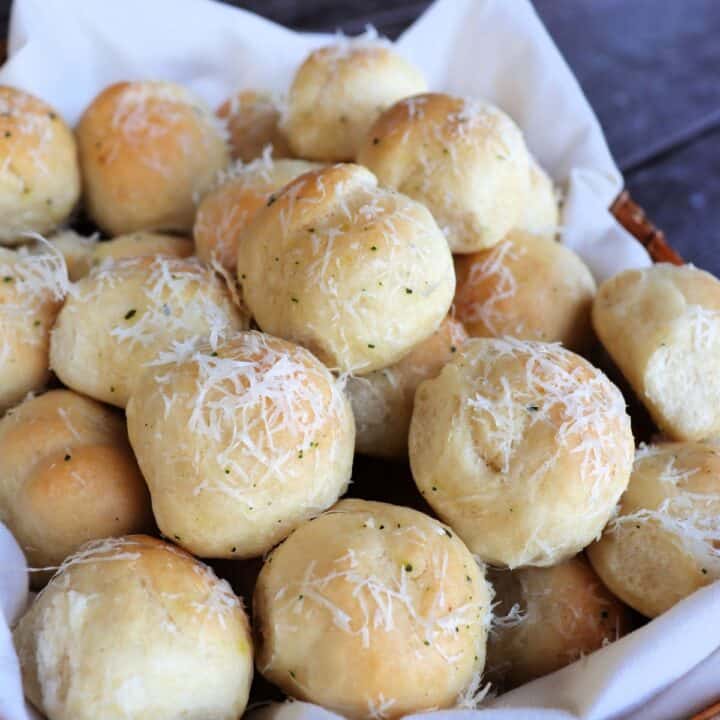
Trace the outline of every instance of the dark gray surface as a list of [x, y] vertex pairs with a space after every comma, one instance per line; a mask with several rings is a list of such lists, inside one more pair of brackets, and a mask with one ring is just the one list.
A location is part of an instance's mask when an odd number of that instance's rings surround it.
[[[627, 187], [655, 223], [665, 230], [672, 245], [688, 260], [720, 276], [720, 68], [720, 0], [535, 0], [536, 8], [576, 74], [603, 125], [614, 156], [625, 173]], [[332, 30], [339, 28], [354, 34], [371, 22], [383, 33], [395, 38], [430, 2], [413, 0], [232, 0], [232, 4], [244, 7], [293, 28], [304, 30]], [[0, 0], [0, 23], [6, 20], [10, 0]]]

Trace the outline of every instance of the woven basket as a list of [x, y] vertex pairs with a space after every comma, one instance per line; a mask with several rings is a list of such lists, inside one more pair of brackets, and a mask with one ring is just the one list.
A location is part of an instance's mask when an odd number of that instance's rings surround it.
[[[654, 262], [667, 262], [678, 265], [682, 265], [684, 261], [680, 256], [667, 242], [664, 233], [649, 220], [640, 206], [633, 201], [627, 190], [623, 190], [614, 202], [610, 209], [620, 224], [644, 246]], [[720, 720], [720, 701], [705, 710], [694, 716], [689, 720]], [[7, 41], [0, 41], [0, 65], [4, 62], [7, 56]]]

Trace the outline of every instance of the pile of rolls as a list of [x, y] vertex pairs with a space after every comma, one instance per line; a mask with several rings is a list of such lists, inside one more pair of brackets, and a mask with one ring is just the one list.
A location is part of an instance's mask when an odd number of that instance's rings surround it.
[[[423, 75], [382, 40], [361, 38], [318, 49], [299, 67], [285, 97], [244, 88], [214, 112], [185, 87], [157, 80], [122, 82], [101, 91], [72, 130], [53, 108], [19, 88], [0, 87], [0, 516], [26, 553], [36, 597], [13, 630], [27, 699], [50, 720], [238, 719], [248, 705], [254, 669], [286, 696], [319, 704], [349, 718], [393, 718], [433, 708], [474, 707], [487, 692], [501, 693], [601, 648], [720, 577], [720, 415], [720, 281], [691, 266], [628, 270], [598, 285], [579, 256], [558, 242], [562, 197], [508, 113], [484, 100], [428, 91]], [[625, 399], [645, 406], [657, 430], [636, 438]]]

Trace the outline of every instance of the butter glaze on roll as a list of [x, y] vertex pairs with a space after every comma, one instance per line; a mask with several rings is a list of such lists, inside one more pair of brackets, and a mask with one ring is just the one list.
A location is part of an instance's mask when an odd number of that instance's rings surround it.
[[622, 393], [598, 370], [581, 357], [557, 345], [509, 339], [472, 339], [468, 340], [435, 379], [423, 382], [417, 390], [409, 438], [409, 453], [413, 477], [423, 497], [483, 561], [500, 566], [551, 566], [577, 553], [601, 534], [629, 480], [635, 446]]
[[520, 130], [510, 118], [499, 109], [478, 99], [458, 97], [436, 93], [429, 93], [400, 100], [380, 116], [368, 133], [358, 155], [358, 161], [374, 172], [380, 184], [397, 190], [426, 205], [446, 235], [453, 253], [472, 252], [493, 246], [511, 230], [522, 226], [528, 207], [531, 159]]
[[202, 102], [182, 86], [169, 82], [147, 81], [114, 84], [102, 91], [85, 111], [76, 129], [85, 188], [85, 203], [90, 216], [108, 235], [118, 235], [143, 230], [190, 232], [194, 221], [196, 200], [211, 186], [218, 171], [224, 169], [230, 160], [224, 126]]
[[75, 139], [72, 132], [57, 112], [43, 101], [17, 88], [0, 85], [0, 244], [15, 244], [29, 242], [26, 233], [48, 234], [67, 221], [80, 196], [81, 183]]
[[253, 672], [253, 649], [246, 614], [227, 582], [218, 579], [210, 568], [173, 545], [140, 534], [89, 543], [67, 560], [16, 626], [13, 637], [20, 662], [26, 697], [50, 720], [131, 720], [205, 718], [236, 720], [245, 711]]
[[254, 592], [254, 625], [258, 636], [257, 670], [292, 697], [317, 703], [349, 718], [397, 718], [427, 709], [454, 707], [483, 671], [492, 592], [472, 554], [451, 530], [429, 516], [407, 508], [376, 502], [346, 499], [315, 520], [300, 527], [266, 559]]
[[450, 308], [455, 286], [452, 258], [445, 239], [427, 209], [404, 195], [382, 188], [369, 170], [353, 164], [341, 164], [301, 175], [271, 198], [241, 235], [238, 251], [238, 277], [246, 304], [263, 331], [303, 344], [332, 369], [364, 374], [393, 364], [436, 330]]

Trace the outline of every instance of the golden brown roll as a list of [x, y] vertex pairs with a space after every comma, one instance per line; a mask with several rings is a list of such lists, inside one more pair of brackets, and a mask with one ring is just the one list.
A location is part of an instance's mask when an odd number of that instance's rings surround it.
[[208, 337], [214, 342], [234, 329], [247, 328], [247, 320], [233, 303], [226, 284], [209, 268], [195, 258], [178, 258], [159, 256], [127, 258], [96, 267], [90, 274], [80, 280], [59, 314], [51, 338], [50, 360], [52, 368], [66, 386], [99, 400], [124, 408], [134, 384], [146, 366], [173, 343], [187, 341], [197, 337]]
[[17, 88], [0, 85], [0, 243], [11, 245], [28, 240], [23, 234], [29, 232], [47, 234], [66, 221], [80, 197], [80, 177], [75, 140], [71, 131], [56, 111], [40, 99]]
[[298, 160], [272, 160], [268, 156], [247, 165], [236, 165], [225, 176], [224, 180], [213, 190], [204, 196], [198, 207], [193, 233], [197, 255], [207, 263], [215, 259], [226, 269], [234, 273], [237, 266], [237, 249], [239, 237], [258, 211], [265, 206], [272, 194], [303, 173], [320, 168], [319, 164]]
[[144, 230], [191, 232], [195, 214], [195, 202], [212, 184], [217, 173], [228, 164], [229, 154], [222, 125], [207, 107], [182, 86], [166, 82], [147, 81], [114, 84], [108, 87], [95, 98], [82, 117], [76, 130], [85, 189], [85, 202], [92, 219], [109, 235], [118, 235]]
[[243, 558], [263, 555], [295, 527], [333, 504], [345, 491], [350, 480], [354, 443], [354, 426], [351, 408], [338, 380], [307, 350], [282, 340], [255, 332], [239, 333], [213, 346], [207, 343], [165, 358], [163, 363], [151, 366], [137, 385], [127, 407], [130, 440], [150, 489], [156, 519], [162, 532], [198, 556], [207, 557]]
[[495, 592], [494, 621], [489, 634], [486, 676], [497, 687], [507, 690], [558, 670], [616, 640], [630, 630], [632, 625], [630, 611], [606, 589], [584, 557], [580, 554], [553, 567], [490, 571], [489, 577]]
[[0, 413], [21, 400], [27, 393], [42, 390], [49, 377], [49, 349], [51, 329], [69, 286], [66, 267], [61, 253], [49, 244], [32, 249], [23, 247], [16, 251], [0, 248]]
[[540, 236], [549, 240], [555, 240], [559, 229], [559, 211], [558, 194], [552, 180], [531, 155], [530, 162], [530, 186], [524, 209], [517, 229], [533, 235]]
[[361, 39], [349, 40], [313, 51], [297, 71], [290, 89], [284, 128], [290, 147], [296, 156], [320, 161], [349, 161], [354, 160], [367, 132], [380, 113], [399, 99], [426, 91], [426, 83], [420, 72], [392, 50], [388, 44]]
[[92, 253], [98, 242], [98, 235], [84, 236], [71, 229], [65, 229], [54, 234], [48, 239], [49, 243], [61, 253], [65, 261], [69, 279], [74, 282], [87, 273]]
[[621, 392], [599, 371], [582, 358], [558, 345], [516, 340], [475, 338], [468, 340], [436, 378], [422, 383], [416, 393], [409, 437], [409, 454], [413, 476], [422, 496], [484, 562], [512, 568], [526, 565], [549, 566], [575, 555], [602, 532], [630, 478], [634, 449], [630, 422]]
[[[0, 456], [3, 462], [0, 477], [0, 520], [6, 524], [20, 544], [30, 565], [36, 568], [56, 566], [88, 540], [145, 531], [152, 527], [152, 516], [148, 492], [128, 442], [124, 418], [96, 402], [68, 390], [54, 390], [23, 402], [0, 419]], [[32, 580], [41, 581], [42, 577], [33, 573]]]
[[532, 161], [521, 132], [512, 120], [499, 109], [480, 100], [430, 93], [400, 100], [380, 116], [368, 133], [358, 153], [358, 162], [368, 167], [377, 177], [381, 185], [398, 190], [426, 205], [444, 232], [454, 253], [472, 252], [493, 246], [512, 229], [523, 226], [530, 190], [530, 169]]
[[416, 346], [398, 362], [387, 368], [375, 371], [363, 377], [350, 376], [347, 381], [346, 390], [352, 405], [356, 426], [356, 450], [365, 454], [391, 458], [407, 459], [407, 439], [415, 392], [421, 382], [436, 376], [468, 337], [461, 323], [448, 316], [431, 336]]
[[217, 112], [218, 117], [226, 123], [229, 131], [232, 157], [247, 163], [261, 156], [268, 145], [272, 147], [272, 156], [276, 158], [292, 157], [284, 132], [280, 129], [281, 111], [279, 103], [270, 93], [252, 90], [245, 90], [237, 93], [222, 104]]
[[588, 555], [596, 571], [611, 590], [627, 603], [649, 618], [659, 615], [696, 590], [720, 579], [720, 447], [696, 443], [664, 443], [641, 448], [638, 452], [629, 486], [622, 498], [618, 515], [610, 521], [601, 539], [588, 548]]
[[272, 197], [241, 236], [238, 251], [238, 273], [244, 299], [259, 326], [266, 332], [302, 343], [330, 367], [363, 375], [394, 363], [435, 331], [449, 310], [455, 285], [451, 255], [444, 237], [425, 207], [402, 195], [378, 186], [375, 176], [358, 165], [342, 164], [302, 175]]
[[290, 696], [316, 703], [349, 718], [396, 718], [425, 709], [450, 707], [483, 669], [491, 592], [482, 570], [456, 535], [434, 519], [408, 508], [359, 500], [345, 500], [315, 520], [301, 526], [269, 556], [259, 576], [254, 595], [254, 624], [258, 639], [257, 669]]
[[237, 720], [246, 707], [253, 671], [253, 650], [247, 619], [240, 601], [225, 581], [217, 579], [212, 570], [176, 547], [144, 535], [135, 535], [89, 543], [67, 561], [19, 622], [13, 635], [21, 667], [25, 695], [48, 720], [146, 720], [153, 718], [213, 718], [219, 720]]
[[720, 435], [720, 374], [717, 369], [720, 358], [720, 280], [692, 266], [680, 267], [662, 263], [642, 270], [627, 270], [600, 285], [593, 307], [592, 319], [598, 337], [658, 426], [669, 437], [679, 440], [700, 440]]
[[590, 316], [596, 285], [588, 268], [572, 250], [550, 239], [520, 231], [513, 231], [492, 248], [455, 258], [457, 284], [454, 306], [456, 314], [472, 336], [487, 337], [511, 336], [521, 339], [558, 342], [577, 352], [588, 351], [594, 340]]

